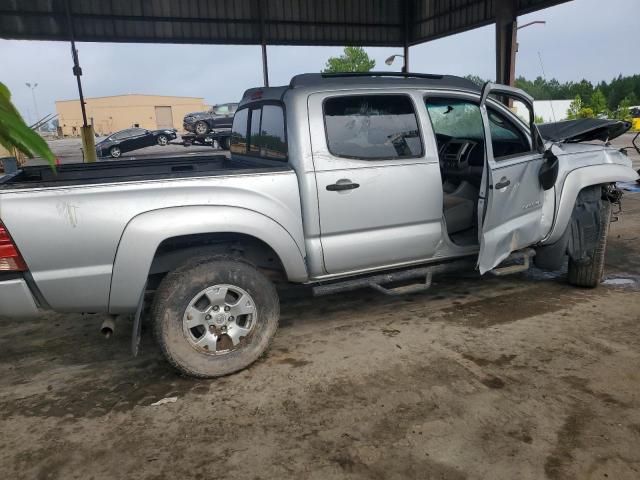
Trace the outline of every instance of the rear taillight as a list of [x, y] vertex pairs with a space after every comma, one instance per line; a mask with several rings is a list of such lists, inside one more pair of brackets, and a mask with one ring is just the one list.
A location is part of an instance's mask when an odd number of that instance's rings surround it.
[[0, 222], [0, 271], [26, 271], [27, 267], [25, 262], [8, 232], [4, 226]]

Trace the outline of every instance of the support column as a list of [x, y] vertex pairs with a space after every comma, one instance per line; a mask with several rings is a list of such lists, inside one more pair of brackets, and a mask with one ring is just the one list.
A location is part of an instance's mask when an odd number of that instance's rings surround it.
[[266, 42], [265, 37], [263, 0], [258, 0], [258, 10], [260, 25], [261, 46], [262, 54], [263, 74], [264, 86], [269, 87], [268, 69], [267, 52]]
[[269, 87], [268, 66], [267, 55], [267, 51], [266, 44], [262, 42], [262, 54], [263, 72], [264, 87]]
[[95, 136], [93, 126], [88, 124], [84, 99], [81, 81], [82, 70], [79, 63], [78, 53], [75, 44], [75, 39], [72, 18], [69, 4], [69, 0], [65, 0], [66, 15], [69, 35], [71, 43], [71, 49], [74, 66], [73, 67], [73, 74], [76, 76], [83, 122], [81, 129], [81, 137], [82, 141], [84, 162], [92, 163], [96, 161]]
[[516, 2], [511, 0], [495, 0], [496, 40], [496, 82], [514, 87], [515, 81], [515, 58], [517, 46], [517, 27]]
[[409, 46], [410, 32], [409, 9], [409, 0], [404, 0], [403, 4], [404, 12], [404, 34], [403, 43], [404, 41], [403, 50], [403, 59], [404, 63], [401, 71], [405, 73], [409, 72]]

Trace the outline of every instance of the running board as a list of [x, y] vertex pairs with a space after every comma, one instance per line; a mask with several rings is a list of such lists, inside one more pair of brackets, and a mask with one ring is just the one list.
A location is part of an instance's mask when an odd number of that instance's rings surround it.
[[[316, 285], [312, 287], [312, 291], [315, 296], [320, 296], [363, 288], [371, 288], [386, 295], [395, 296], [422, 292], [427, 290], [431, 287], [433, 274], [443, 273], [464, 270], [473, 270], [476, 259], [472, 257], [431, 266], [393, 271], [386, 273], [352, 278], [335, 282]], [[383, 286], [390, 283], [407, 281], [416, 279], [421, 281], [408, 285], [391, 288]]]
[[501, 267], [499, 266], [491, 270], [490, 273], [497, 276], [503, 276], [523, 272], [530, 268], [530, 261], [535, 255], [535, 250], [531, 248], [524, 249], [514, 252], [499, 265], [501, 265], [507, 262], [522, 261], [523, 263]]

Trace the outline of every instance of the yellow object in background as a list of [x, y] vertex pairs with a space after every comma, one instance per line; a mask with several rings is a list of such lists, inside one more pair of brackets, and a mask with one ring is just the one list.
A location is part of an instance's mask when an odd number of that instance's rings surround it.
[[632, 130], [639, 131], [640, 131], [640, 117], [636, 118], [633, 118], [632, 121]]
[[82, 143], [84, 155], [84, 162], [89, 163], [96, 162], [97, 158], [96, 156], [95, 143], [95, 135], [93, 125], [89, 125], [85, 127], [81, 127], [81, 131]]

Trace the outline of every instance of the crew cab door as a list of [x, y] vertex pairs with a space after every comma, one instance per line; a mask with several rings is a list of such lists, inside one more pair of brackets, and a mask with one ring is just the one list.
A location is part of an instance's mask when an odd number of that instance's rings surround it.
[[321, 241], [325, 270], [329, 274], [360, 271], [404, 264], [432, 257], [442, 236], [441, 224], [443, 196], [437, 156], [431, 139], [425, 138], [425, 132], [432, 131], [426, 125], [427, 113], [421, 95], [400, 91], [361, 90], [357, 92], [329, 92], [312, 94], [307, 98], [313, 160], [317, 189]]
[[[486, 160], [480, 193], [478, 214], [480, 249], [478, 265], [481, 274], [493, 269], [514, 251], [527, 247], [542, 239], [545, 233], [541, 225], [543, 209], [544, 192], [538, 178], [538, 173], [544, 160], [539, 136], [534, 123], [533, 99], [523, 91], [510, 87], [488, 83], [483, 87], [480, 107], [485, 131], [486, 145]], [[499, 102], [492, 100], [496, 95], [509, 102], [510, 109], [503, 108]], [[513, 111], [518, 106], [518, 115], [526, 117], [526, 121], [520, 121]]]

